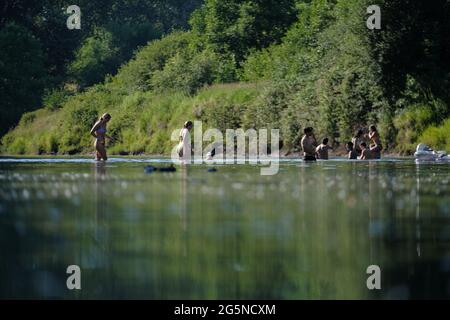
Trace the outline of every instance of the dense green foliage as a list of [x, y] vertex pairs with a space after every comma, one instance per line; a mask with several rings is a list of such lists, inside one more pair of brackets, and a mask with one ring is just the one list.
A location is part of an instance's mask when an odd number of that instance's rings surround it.
[[22, 114], [26, 111], [30, 103], [35, 105], [40, 102], [40, 97], [43, 93], [45, 86], [46, 71], [44, 64], [44, 57], [42, 49], [38, 40], [24, 27], [11, 23], [0, 30], [0, 91], [1, 103], [0, 134], [5, 132], [11, 125], [19, 120]]
[[[2, 115], [0, 122], [0, 135], [4, 134], [11, 127], [15, 125], [23, 112], [36, 109], [43, 102], [48, 101], [47, 96], [56, 91], [65, 91], [64, 95], [73, 94], [103, 80], [107, 74], [115, 74], [118, 68], [132, 57], [135, 50], [148, 42], [176, 29], [187, 28], [188, 20], [191, 12], [200, 5], [201, 0], [95, 0], [78, 0], [74, 2], [67, 0], [42, 0], [38, 1], [16, 0], [3, 0], [0, 9], [0, 49], [1, 53], [0, 68], [0, 92], [8, 91], [7, 95], [2, 94], [0, 104]], [[81, 10], [81, 30], [69, 30], [66, 26], [66, 21], [69, 15], [66, 11], [69, 5], [77, 4]], [[12, 88], [10, 86], [18, 81], [17, 74], [23, 79], [20, 86]], [[33, 44], [24, 37], [33, 38]], [[31, 83], [25, 83], [28, 78]], [[31, 53], [33, 58], [28, 58]]]
[[[74, 59], [67, 65], [69, 82], [87, 90], [74, 95], [66, 89], [47, 90], [44, 96], [44, 109], [24, 115], [18, 127], [2, 139], [3, 151], [10, 153], [74, 153], [89, 150], [91, 141], [87, 132], [100, 113], [107, 111], [113, 114], [110, 131], [120, 139], [109, 150], [118, 153], [169, 153], [171, 144], [170, 133], [188, 119], [205, 121], [206, 125], [221, 128], [280, 128], [283, 147], [292, 150], [298, 149], [302, 127], [315, 126], [318, 136], [328, 136], [336, 146], [350, 139], [356, 129], [373, 123], [379, 126], [384, 146], [391, 151], [410, 153], [418, 141], [424, 141], [436, 148], [448, 148], [450, 106], [450, 3], [445, 0], [437, 0], [430, 3], [410, 0], [282, 0], [238, 0], [228, 1], [208, 0], [190, 16], [191, 30], [173, 32], [141, 48], [129, 62], [121, 66], [116, 76], [118, 66], [131, 55], [130, 47], [123, 48], [117, 39], [130, 40], [135, 48], [143, 43], [139, 39], [158, 36], [158, 27], [144, 28], [147, 36], [125, 24], [121, 32], [110, 27], [112, 20], [96, 25], [94, 15], [88, 19], [95, 26], [74, 52]], [[370, 30], [366, 27], [367, 7], [377, 3], [381, 8], [381, 29]], [[130, 10], [123, 21], [136, 14], [136, 22], [147, 23], [150, 19]], [[121, 16], [122, 11], [113, 6], [111, 10]]]

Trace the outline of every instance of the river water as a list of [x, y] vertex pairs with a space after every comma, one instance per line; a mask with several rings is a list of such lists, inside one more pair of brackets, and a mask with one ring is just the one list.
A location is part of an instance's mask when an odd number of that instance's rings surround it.
[[[129, 299], [407, 299], [450, 298], [450, 207], [449, 164], [417, 164], [411, 159], [394, 159], [368, 162], [337, 159], [308, 164], [297, 160], [283, 159], [278, 175], [260, 176], [260, 167], [252, 165], [215, 165], [216, 171], [211, 173], [207, 165], [176, 166], [176, 172], [144, 172], [145, 165], [163, 166], [170, 160], [151, 158], [113, 158], [105, 164], [82, 158], [0, 158], [0, 298]], [[81, 290], [68, 290], [66, 268], [75, 264], [81, 269]], [[379, 266], [381, 289], [369, 290], [367, 268], [372, 265]]]

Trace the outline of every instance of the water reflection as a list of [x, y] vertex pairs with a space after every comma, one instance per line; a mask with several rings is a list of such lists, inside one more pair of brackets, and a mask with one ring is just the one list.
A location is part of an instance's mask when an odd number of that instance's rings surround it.
[[[0, 163], [0, 296], [8, 298], [182, 298], [209, 298], [353, 299], [416, 298], [449, 298], [450, 247], [450, 207], [448, 167], [440, 165], [419, 166], [410, 161], [341, 162], [333, 161], [310, 164], [284, 161], [279, 174], [272, 177], [260, 176], [258, 166], [218, 166], [218, 172], [208, 172], [205, 166], [178, 167], [177, 172], [144, 174], [142, 163], [61, 163], [55, 164], [17, 163]], [[70, 291], [65, 288], [66, 269], [69, 264], [79, 264], [82, 270], [82, 291]], [[373, 263], [382, 269], [382, 291], [369, 291], [366, 286], [366, 268]]]

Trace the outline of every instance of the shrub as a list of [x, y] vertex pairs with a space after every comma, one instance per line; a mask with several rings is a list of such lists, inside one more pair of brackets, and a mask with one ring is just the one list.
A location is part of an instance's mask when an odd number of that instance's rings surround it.
[[34, 112], [27, 112], [29, 113], [24, 113], [20, 121], [20, 125], [22, 126], [26, 126], [31, 124], [36, 118], [36, 113]]
[[400, 153], [405, 154], [411, 153], [415, 148], [416, 144], [419, 143], [419, 137], [425, 129], [433, 123], [434, 118], [432, 108], [427, 105], [414, 105], [398, 114], [394, 119], [394, 125], [398, 133], [396, 139], [397, 149]]
[[432, 147], [433, 149], [438, 150], [446, 150], [450, 153], [450, 117], [442, 125], [438, 126], [431, 126], [425, 129], [425, 131], [421, 134], [419, 139], [418, 139], [421, 143], [425, 143]]
[[75, 54], [75, 60], [69, 65], [68, 70], [69, 75], [74, 78], [81, 87], [85, 87], [104, 80], [105, 74], [114, 73], [118, 65], [118, 57], [119, 49], [114, 45], [112, 33], [102, 28], [96, 28], [91, 36], [85, 39], [82, 45]]
[[43, 101], [43, 106], [48, 109], [52, 111], [54, 111], [62, 107], [67, 99], [69, 95], [68, 94], [64, 89], [54, 89], [49, 91], [48, 91], [44, 94]]
[[7, 150], [9, 152], [7, 153], [15, 154], [19, 155], [24, 154], [27, 152], [26, 146], [26, 142], [24, 138], [18, 138], [14, 140]]

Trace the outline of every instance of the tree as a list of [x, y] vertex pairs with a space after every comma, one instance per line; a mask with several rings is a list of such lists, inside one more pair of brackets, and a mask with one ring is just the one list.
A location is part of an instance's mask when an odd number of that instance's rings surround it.
[[25, 111], [33, 110], [39, 106], [40, 99], [47, 81], [47, 75], [44, 64], [45, 59], [39, 41], [24, 27], [11, 23], [0, 30], [0, 106], [1, 113], [0, 122], [0, 135], [6, 133], [11, 127], [15, 125]]
[[203, 7], [194, 13], [191, 20], [191, 24], [194, 30], [203, 41], [215, 51], [219, 53], [230, 53], [234, 54], [238, 63], [242, 61], [252, 48], [260, 49], [279, 42], [289, 26], [295, 21], [296, 14], [295, 1], [291, 0], [232, 0], [228, 1], [214, 0], [207, 0]]
[[113, 35], [105, 29], [98, 28], [94, 31], [93, 35], [85, 39], [82, 45], [75, 54], [75, 60], [69, 65], [68, 70], [69, 75], [74, 78], [81, 87], [85, 87], [103, 81], [105, 75], [109, 73], [113, 73], [116, 69], [119, 59], [118, 55], [119, 49], [113, 45]]

